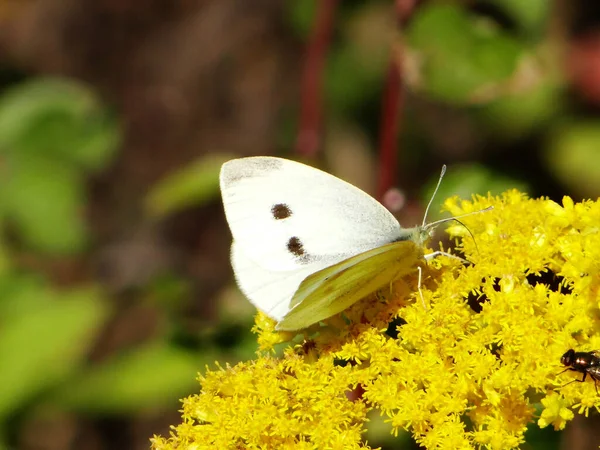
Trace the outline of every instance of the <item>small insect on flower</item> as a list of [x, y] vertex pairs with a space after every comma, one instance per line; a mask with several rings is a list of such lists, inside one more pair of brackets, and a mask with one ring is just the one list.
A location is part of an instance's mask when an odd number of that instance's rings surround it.
[[579, 382], [584, 382], [588, 374], [594, 380], [596, 391], [598, 395], [597, 383], [600, 379], [600, 351], [582, 352], [576, 352], [572, 349], [569, 349], [561, 358], [561, 363], [568, 368], [561, 372], [562, 373], [568, 370], [579, 372], [583, 374], [583, 378], [580, 380], [576, 379], [566, 384], [569, 384], [576, 381]]

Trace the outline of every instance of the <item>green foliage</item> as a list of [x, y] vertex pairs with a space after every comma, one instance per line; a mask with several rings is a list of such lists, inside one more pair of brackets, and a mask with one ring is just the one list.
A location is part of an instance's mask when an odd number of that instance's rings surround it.
[[565, 106], [565, 101], [561, 87], [557, 81], [547, 77], [536, 81], [534, 85], [517, 93], [501, 97], [483, 107], [479, 112], [484, 125], [498, 138], [504, 140], [512, 140], [540, 130], [559, 114]]
[[600, 122], [595, 120], [578, 121], [569, 121], [554, 127], [548, 138], [548, 151], [545, 156], [550, 170], [566, 185], [580, 195], [585, 197], [597, 195], [600, 190], [600, 157], [598, 150], [600, 139]]
[[200, 206], [217, 197], [219, 192], [219, 173], [221, 165], [226, 161], [231, 159], [231, 155], [223, 154], [207, 156], [185, 167], [170, 174], [164, 179], [155, 185], [145, 198], [146, 210], [151, 217], [158, 218], [164, 217], [192, 206]]
[[145, 346], [110, 359], [99, 365], [91, 367], [55, 393], [52, 398], [53, 403], [68, 409], [107, 414], [131, 413], [143, 408], [165, 405], [172, 406], [176, 400], [197, 386], [196, 377], [199, 368], [215, 360], [213, 355], [205, 354], [200, 357], [161, 342], [151, 342]]
[[10, 172], [2, 179], [0, 189], [4, 214], [17, 228], [21, 237], [33, 248], [54, 253], [70, 253], [83, 247], [87, 239], [86, 225], [82, 212], [85, 204], [83, 178], [79, 170], [46, 156], [27, 153], [25, 154], [11, 155]]
[[[141, 409], [173, 405], [196, 385], [195, 378], [198, 368], [216, 359], [213, 355], [218, 345], [205, 336], [182, 336], [204, 349], [200, 357], [199, 350], [182, 348], [161, 335], [139, 347], [116, 353], [98, 365], [89, 365], [86, 358], [111, 312], [104, 294], [91, 282], [81, 287], [57, 288], [39, 271], [23, 268], [16, 257], [23, 248], [37, 256], [44, 255], [57, 256], [81, 253], [90, 239], [85, 215], [87, 178], [110, 163], [120, 143], [120, 130], [117, 120], [87, 87], [68, 80], [39, 78], [16, 86], [0, 94], [0, 223], [4, 228], [0, 236], [0, 384], [0, 432], [17, 411], [23, 410], [29, 405], [106, 414], [133, 413]], [[220, 166], [229, 155], [203, 159], [171, 175], [154, 187], [148, 195], [146, 205], [149, 216], [154, 219], [162, 218], [188, 207], [205, 203], [218, 196], [218, 173]], [[152, 280], [140, 293], [153, 307], [163, 309], [169, 321], [190, 295], [189, 280], [175, 274]], [[17, 237], [19, 241], [4, 239], [7, 229]]]
[[553, 3], [546, 0], [529, 0], [525, 1], [519, 0], [487, 0], [488, 3], [494, 4], [500, 7], [517, 23], [526, 35], [538, 36], [543, 31]]
[[457, 5], [428, 4], [418, 9], [407, 31], [407, 40], [413, 60], [416, 83], [428, 94], [441, 100], [460, 104], [478, 101], [481, 95], [490, 95], [486, 91], [496, 88], [503, 82], [508, 80], [515, 71], [520, 58], [523, 54], [523, 49], [519, 42], [511, 36], [503, 32], [491, 22], [469, 14], [465, 9]]
[[374, 66], [364, 63], [356, 49], [350, 46], [345, 46], [331, 55], [327, 62], [327, 73], [325, 83], [325, 91], [328, 104], [340, 115], [347, 115], [354, 110], [359, 109], [361, 105], [381, 91], [383, 75], [385, 71], [383, 65]]
[[4, 92], [0, 100], [0, 151], [4, 154], [17, 154], [28, 153], [41, 154], [62, 159], [65, 164], [74, 164], [86, 169], [100, 169], [108, 163], [117, 148], [120, 138], [118, 128], [115, 120], [90, 89], [71, 80], [47, 78], [40, 78], [20, 84]]
[[[5, 418], [16, 408], [43, 390], [51, 387], [62, 381], [82, 364], [89, 349], [89, 344], [106, 314], [106, 307], [93, 290], [84, 289], [58, 293], [50, 290], [41, 285], [25, 285], [20, 298], [24, 305], [12, 299], [0, 298], [0, 302], [4, 311], [0, 335], [0, 386], [5, 386], [0, 391], [0, 421]], [[10, 306], [16, 307], [18, 311], [10, 311]]]
[[72, 253], [82, 250], [88, 239], [84, 217], [85, 203], [85, 173], [103, 168], [110, 161], [119, 143], [119, 131], [115, 120], [88, 89], [71, 81], [55, 79], [38, 79], [24, 83], [4, 92], [0, 99], [0, 157], [2, 161], [0, 183], [0, 214], [12, 224], [25, 244], [33, 249], [50, 253]]

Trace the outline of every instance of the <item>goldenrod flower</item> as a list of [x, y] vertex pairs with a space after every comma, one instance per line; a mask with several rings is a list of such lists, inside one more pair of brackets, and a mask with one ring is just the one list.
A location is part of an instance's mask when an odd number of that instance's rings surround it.
[[[210, 371], [201, 378], [202, 392], [183, 401], [183, 423], [174, 427], [170, 437], [154, 437], [151, 442], [155, 450], [294, 448], [301, 449], [338, 449], [369, 448], [363, 437], [369, 411], [375, 410], [384, 415], [395, 433], [404, 428], [425, 448], [459, 449], [476, 448], [504, 449], [517, 448], [523, 442], [526, 426], [534, 424], [562, 429], [575, 413], [583, 414], [600, 407], [593, 381], [565, 385], [583, 374], [561, 371], [560, 358], [570, 347], [580, 351], [600, 349], [600, 337], [597, 333], [600, 284], [600, 203], [588, 201], [576, 204], [566, 196], [561, 205], [546, 199], [530, 199], [515, 190], [498, 197], [477, 197], [470, 201], [449, 198], [444, 207], [454, 215], [494, 206], [494, 210], [464, 219], [476, 240], [461, 226], [451, 226], [447, 232], [457, 240], [457, 248], [473, 265], [462, 265], [453, 259], [440, 257], [424, 270], [422, 293], [428, 307], [425, 311], [417, 294], [417, 275], [397, 280], [392, 286], [352, 306], [347, 311], [326, 321], [328, 326], [306, 330], [301, 344], [287, 346], [280, 358], [271, 353], [273, 346], [292, 337], [276, 332], [272, 322], [259, 313], [255, 329], [261, 349], [256, 360]], [[388, 328], [393, 319], [397, 326]]]

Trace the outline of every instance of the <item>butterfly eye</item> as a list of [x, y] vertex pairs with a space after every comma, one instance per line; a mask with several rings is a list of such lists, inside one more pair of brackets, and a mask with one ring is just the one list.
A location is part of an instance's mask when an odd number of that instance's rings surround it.
[[280, 220], [285, 219], [291, 216], [293, 214], [292, 213], [289, 207], [285, 204], [284, 204], [278, 203], [280, 204], [276, 204], [271, 208], [271, 212], [273, 216], [276, 220]]
[[293, 237], [288, 240], [287, 246], [288, 250], [294, 255], [299, 257], [304, 255], [305, 251], [302, 243], [298, 237]]

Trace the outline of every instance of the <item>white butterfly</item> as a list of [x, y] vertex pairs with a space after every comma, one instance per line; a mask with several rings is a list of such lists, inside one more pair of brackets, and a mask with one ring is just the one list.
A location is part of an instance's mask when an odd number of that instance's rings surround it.
[[220, 184], [226, 217], [233, 236], [231, 259], [235, 276], [240, 289], [256, 307], [277, 321], [277, 330], [297, 330], [307, 327], [342, 311], [357, 301], [387, 285], [393, 280], [418, 270], [419, 261], [428, 260], [443, 252], [437, 252], [424, 256], [423, 245], [439, 222], [408, 229], [403, 228], [388, 210], [365, 192], [327, 173], [294, 161], [272, 157], [249, 157], [228, 161], [221, 167]]

